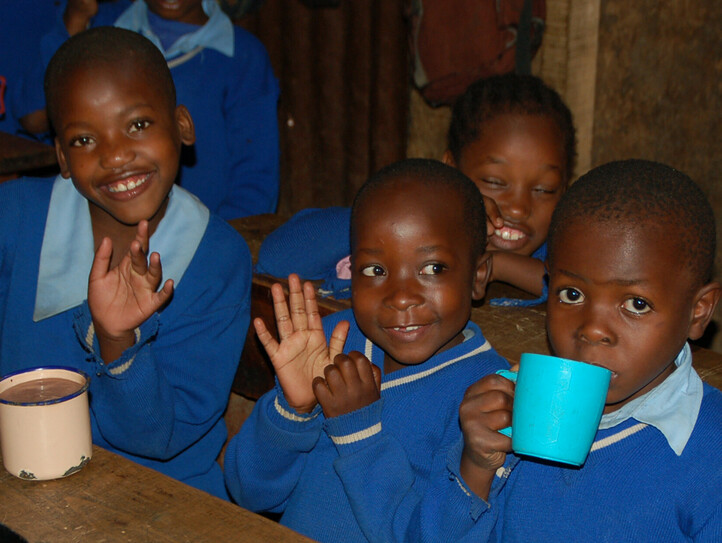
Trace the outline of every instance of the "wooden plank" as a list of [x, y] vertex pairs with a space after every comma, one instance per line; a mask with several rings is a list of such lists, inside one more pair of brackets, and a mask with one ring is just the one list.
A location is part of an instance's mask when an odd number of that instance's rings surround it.
[[240, 542], [272, 541], [278, 543], [298, 543], [312, 541], [270, 520], [103, 449], [95, 445], [92, 459], [81, 471], [67, 478], [50, 481], [27, 481], [16, 478], [3, 469], [0, 475], [0, 502], [2, 506], [1, 522], [27, 539], [30, 543], [51, 541], [55, 543], [90, 541], [97, 542], [155, 542], [182, 543], [235, 541]]

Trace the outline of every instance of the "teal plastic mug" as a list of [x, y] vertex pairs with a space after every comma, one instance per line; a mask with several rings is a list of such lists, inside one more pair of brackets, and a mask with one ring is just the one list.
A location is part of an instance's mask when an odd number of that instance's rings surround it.
[[512, 448], [515, 453], [557, 462], [579, 466], [584, 463], [593, 443], [603, 411], [612, 371], [599, 366], [552, 356], [528, 353], [521, 356], [518, 374], [504, 369], [496, 373], [516, 382], [511, 428], [505, 428], [499, 431], [512, 438]]

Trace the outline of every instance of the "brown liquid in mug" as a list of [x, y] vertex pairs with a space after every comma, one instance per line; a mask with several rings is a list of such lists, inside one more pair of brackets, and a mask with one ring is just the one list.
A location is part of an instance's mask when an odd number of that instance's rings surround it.
[[0, 399], [8, 402], [17, 403], [30, 403], [45, 402], [61, 398], [74, 393], [82, 388], [83, 384], [71, 380], [60, 378], [44, 378], [33, 380], [15, 385], [0, 394]]

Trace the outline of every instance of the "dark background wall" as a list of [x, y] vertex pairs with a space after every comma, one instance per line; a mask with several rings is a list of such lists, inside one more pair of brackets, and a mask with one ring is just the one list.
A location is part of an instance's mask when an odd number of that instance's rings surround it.
[[408, 106], [407, 52], [402, 0], [341, 0], [337, 7], [311, 8], [299, 0], [266, 0], [258, 11], [236, 21], [260, 38], [268, 50], [282, 90], [279, 106], [279, 123], [281, 139], [281, 171], [282, 181], [279, 212], [290, 213], [303, 208], [350, 204], [356, 191], [369, 175], [381, 167], [405, 156]]

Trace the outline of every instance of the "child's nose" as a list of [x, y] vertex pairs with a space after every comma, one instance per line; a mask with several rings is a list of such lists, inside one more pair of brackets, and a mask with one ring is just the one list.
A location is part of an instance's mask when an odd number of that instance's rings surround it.
[[509, 193], [500, 203], [500, 208], [503, 215], [510, 219], [517, 220], [522, 220], [528, 218], [531, 212], [532, 204], [531, 195], [526, 190], [517, 190]]
[[418, 282], [411, 278], [406, 279], [398, 279], [390, 281], [389, 288], [386, 298], [386, 304], [398, 310], [405, 310], [423, 303], [423, 298], [420, 294]]
[[587, 308], [583, 314], [583, 319], [578, 331], [578, 336], [581, 341], [592, 344], [612, 345], [616, 343], [616, 337], [611, 327], [612, 317], [603, 308]]
[[106, 168], [113, 169], [121, 167], [131, 161], [135, 155], [132, 146], [128, 145], [120, 138], [114, 138], [104, 144], [101, 157], [101, 165]]

